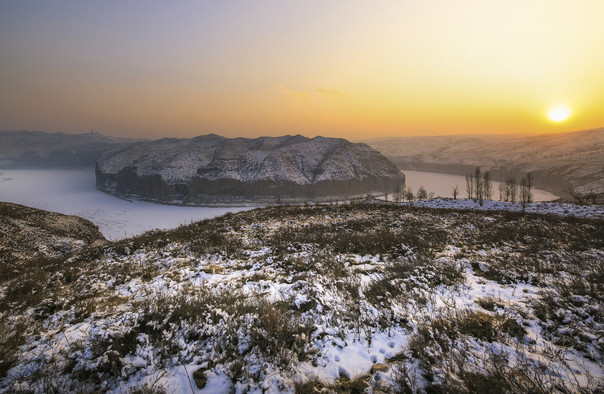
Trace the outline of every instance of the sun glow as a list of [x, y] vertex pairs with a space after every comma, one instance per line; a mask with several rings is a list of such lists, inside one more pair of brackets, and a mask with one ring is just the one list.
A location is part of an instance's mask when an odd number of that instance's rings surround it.
[[549, 109], [547, 114], [549, 119], [555, 122], [560, 122], [565, 120], [570, 116], [571, 112], [569, 108], [565, 106], [557, 106]]
[[139, 138], [190, 137], [212, 132], [229, 137], [294, 134], [340, 137], [356, 140], [394, 136], [489, 133], [544, 133], [597, 128], [604, 126], [604, 50], [604, 0], [532, 0], [486, 1], [482, 0], [382, 1], [378, 5], [362, 0], [348, 0], [344, 5], [319, 0], [243, 2], [234, 8], [229, 2], [195, 1], [177, 2], [147, 2], [144, 12], [130, 2], [120, 2], [119, 12], [98, 2], [83, 2], [74, 8], [67, 2], [0, 2], [0, 130], [40, 129], [78, 133], [91, 128], [108, 135]]

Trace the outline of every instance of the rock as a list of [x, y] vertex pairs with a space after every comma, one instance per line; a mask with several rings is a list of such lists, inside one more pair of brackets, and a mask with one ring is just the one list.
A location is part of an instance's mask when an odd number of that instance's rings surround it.
[[125, 148], [107, 153], [98, 160], [96, 166], [97, 188], [111, 194], [135, 196], [140, 198], [159, 202], [198, 205], [211, 205], [247, 203], [273, 203], [281, 201], [299, 201], [356, 196], [374, 192], [393, 192], [398, 187], [404, 187], [404, 175], [386, 158], [365, 144], [357, 144], [341, 139], [317, 137], [311, 139], [302, 136], [264, 137], [253, 139], [238, 138], [230, 139], [211, 134], [189, 139], [167, 139], [134, 143]]

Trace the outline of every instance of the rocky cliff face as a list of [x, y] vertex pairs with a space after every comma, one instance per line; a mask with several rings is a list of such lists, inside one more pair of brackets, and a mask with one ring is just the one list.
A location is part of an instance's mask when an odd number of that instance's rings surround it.
[[[0, 202], [0, 262], [10, 265], [16, 263], [66, 257], [72, 254], [92, 245], [106, 243], [105, 239], [97, 227], [89, 221], [75, 216], [69, 216], [5, 202]], [[7, 266], [2, 266], [5, 271]]]
[[141, 198], [163, 202], [191, 204], [212, 204], [285, 201], [350, 196], [374, 192], [391, 192], [396, 188], [404, 185], [404, 177], [396, 167], [382, 155], [365, 144], [354, 144], [342, 139], [317, 137], [310, 139], [302, 136], [264, 137], [253, 139], [238, 138], [230, 139], [211, 134], [189, 139], [164, 139], [155, 141], [135, 143], [121, 150], [113, 151], [102, 156], [97, 162], [96, 171], [97, 187], [107, 193], [122, 195], [133, 195]]

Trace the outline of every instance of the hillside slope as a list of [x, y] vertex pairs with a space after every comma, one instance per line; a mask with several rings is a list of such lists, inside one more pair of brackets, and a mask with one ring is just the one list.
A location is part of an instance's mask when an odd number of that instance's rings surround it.
[[71, 216], [32, 208], [12, 203], [0, 202], [0, 261], [2, 265], [2, 270], [6, 270], [8, 265], [39, 260], [63, 258], [93, 245], [105, 243], [105, 239], [96, 225], [85, 219], [75, 216]]
[[584, 193], [593, 192], [604, 196], [604, 129], [596, 129], [576, 132], [521, 137], [502, 135], [465, 135], [391, 138], [367, 141], [368, 144], [389, 158], [402, 169], [440, 172], [460, 175], [464, 175], [477, 166], [490, 170], [497, 181], [513, 175], [519, 178], [529, 171], [535, 175], [537, 186], [564, 197], [568, 196], [565, 192], [570, 186]]
[[490, 211], [422, 209], [411, 206], [356, 204], [331, 206], [285, 206], [233, 214], [163, 232], [158, 231], [89, 250], [64, 262], [38, 270], [0, 277], [0, 391], [67, 392], [192, 392], [196, 386], [212, 393], [247, 392], [314, 392], [323, 390], [339, 392], [487, 392], [496, 387], [499, 392], [598, 392], [604, 389], [603, 298], [604, 221], [598, 220]]
[[253, 139], [240, 138], [230, 139], [211, 134], [189, 139], [164, 139], [133, 144], [121, 150], [111, 152], [98, 159], [96, 170], [98, 188], [109, 193], [131, 195], [156, 201], [195, 204], [268, 201], [273, 202], [279, 199], [294, 200], [356, 195], [372, 192], [392, 191], [397, 187], [404, 186], [404, 177], [391, 162], [365, 144], [354, 144], [342, 139], [317, 137], [310, 139], [302, 136], [264, 137]]

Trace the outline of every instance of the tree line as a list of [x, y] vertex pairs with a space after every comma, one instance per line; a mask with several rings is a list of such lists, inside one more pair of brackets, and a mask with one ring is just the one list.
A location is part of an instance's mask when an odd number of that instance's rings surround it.
[[[434, 192], [428, 192], [422, 184], [418, 189], [415, 195], [410, 187], [404, 188], [397, 186], [394, 192], [394, 198], [395, 202], [407, 201], [411, 202], [415, 200], [423, 200], [430, 199], [434, 198]], [[388, 200], [387, 193], [386, 195], [386, 200]]]
[[[534, 177], [532, 173], [528, 172], [518, 181], [515, 176], [510, 176], [499, 182], [499, 200], [504, 202], [521, 203], [523, 212], [529, 203], [533, 202], [533, 195]], [[468, 173], [465, 177], [467, 198], [477, 201], [482, 207], [484, 200], [493, 200], [493, 181], [489, 171], [482, 171], [480, 167], [476, 167], [472, 172]], [[395, 202], [411, 202], [418, 200], [432, 199], [434, 196], [434, 192], [428, 192], [422, 184], [415, 194], [410, 187], [403, 188], [397, 186], [394, 191], [393, 198]], [[598, 200], [598, 194], [594, 193], [593, 190], [588, 193], [581, 193], [571, 187], [566, 191], [574, 200], [575, 203], [581, 205], [596, 204]], [[451, 186], [451, 192], [453, 199], [457, 199], [460, 194], [460, 189], [458, 184]], [[386, 191], [384, 200], [388, 201], [388, 192]]]
[[[515, 176], [509, 176], [504, 182], [500, 182], [499, 187], [499, 197], [500, 201], [513, 202], [521, 202], [523, 211], [527, 204], [533, 201], [532, 191], [534, 180], [533, 174], [529, 172], [517, 182]], [[492, 199], [493, 189], [493, 182], [489, 171], [482, 172], [479, 166], [474, 171], [466, 175], [466, 191], [469, 198], [479, 202], [481, 206], [484, 200]], [[454, 196], [455, 198], [458, 190], [454, 189]]]
[[[534, 176], [529, 172], [518, 181], [514, 176], [509, 176], [506, 180], [499, 183], [499, 200], [512, 203], [521, 202], [523, 211], [529, 203], [533, 202], [532, 188], [534, 183]], [[489, 171], [482, 171], [480, 167], [476, 167], [475, 170], [465, 175], [467, 197], [477, 202], [482, 206], [484, 200], [493, 200], [493, 181]], [[428, 192], [423, 185], [414, 194], [411, 188], [402, 188], [398, 185], [393, 192], [395, 202], [431, 199], [435, 196], [433, 192]], [[457, 199], [459, 192], [459, 187], [456, 185], [451, 187], [453, 198]], [[386, 191], [384, 200], [388, 201], [388, 194]]]

